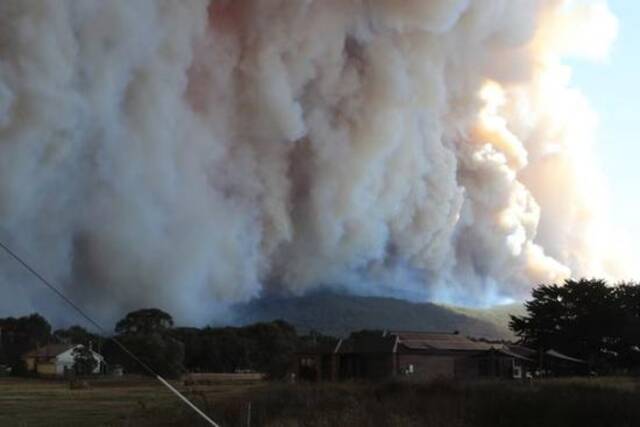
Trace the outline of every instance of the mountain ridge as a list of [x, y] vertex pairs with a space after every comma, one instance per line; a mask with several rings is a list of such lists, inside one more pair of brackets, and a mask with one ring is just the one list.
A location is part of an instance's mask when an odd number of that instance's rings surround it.
[[[485, 310], [461, 308], [441, 305], [429, 302], [412, 302], [390, 297], [349, 295], [331, 291], [319, 291], [302, 296], [262, 297], [234, 307], [234, 324], [243, 325], [258, 322], [282, 319], [294, 325], [299, 332], [304, 333], [314, 330], [326, 334], [341, 337], [347, 336], [350, 332], [365, 329], [423, 330], [449, 332], [457, 331], [468, 336], [491, 339], [514, 339], [513, 335], [508, 328], [508, 315], [511, 310], [508, 306]], [[521, 314], [519, 306], [513, 305], [513, 314]]]

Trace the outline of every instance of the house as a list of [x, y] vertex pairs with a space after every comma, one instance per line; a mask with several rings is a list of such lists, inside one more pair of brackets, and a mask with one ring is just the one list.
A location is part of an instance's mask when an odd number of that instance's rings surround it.
[[[83, 347], [82, 345], [58, 344], [51, 344], [34, 350], [27, 353], [23, 356], [28, 371], [41, 375], [48, 376], [63, 376], [73, 370], [74, 364], [74, 356], [73, 352], [76, 348]], [[93, 356], [97, 363], [97, 365], [93, 372], [95, 374], [102, 372], [105, 365], [103, 356], [92, 350]]]
[[296, 355], [297, 362], [295, 372], [297, 378], [311, 382], [333, 380], [337, 378], [337, 359], [335, 356], [336, 344], [329, 342], [324, 342], [320, 343], [310, 343], [304, 346]]
[[453, 378], [470, 379], [486, 377], [499, 378], [512, 378], [522, 373], [524, 365], [534, 362], [528, 358], [509, 352], [500, 344], [481, 342], [472, 340], [458, 333], [417, 332], [413, 331], [388, 331], [377, 337], [346, 339], [337, 350], [340, 378], [381, 378], [396, 377], [423, 381], [438, 378]]
[[457, 378], [461, 379], [490, 378], [521, 378], [535, 365], [535, 359], [512, 351], [504, 345], [475, 341], [457, 333], [444, 333], [405, 331], [387, 331], [383, 332], [363, 331], [338, 342], [331, 354], [321, 351], [308, 351], [299, 353], [297, 360], [298, 378], [312, 380], [377, 379], [394, 378], [421, 381], [426, 381], [437, 378]]

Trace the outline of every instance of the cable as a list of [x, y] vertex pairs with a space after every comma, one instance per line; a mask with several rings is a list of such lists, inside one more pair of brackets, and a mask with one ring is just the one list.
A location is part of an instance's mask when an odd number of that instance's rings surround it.
[[[105, 335], [109, 332], [97, 322], [95, 321], [67, 296], [39, 273], [0, 240], [0, 247], [16, 261], [65, 302], [69, 305], [86, 320]], [[148, 365], [139, 358], [118, 340], [112, 336], [111, 340], [126, 354], [134, 360], [145, 370], [154, 377], [170, 391], [185, 403], [207, 422], [214, 427], [220, 427], [191, 401], [176, 389], [167, 381]]]

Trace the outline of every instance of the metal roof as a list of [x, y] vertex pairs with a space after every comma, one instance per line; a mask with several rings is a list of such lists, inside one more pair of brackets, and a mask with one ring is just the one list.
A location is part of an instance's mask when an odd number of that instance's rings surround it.
[[587, 362], [581, 359], [574, 358], [563, 354], [559, 352], [552, 349], [545, 351], [545, 355], [559, 359], [575, 363], [586, 364]]
[[74, 347], [76, 345], [60, 344], [50, 344], [43, 347], [30, 351], [24, 355], [24, 357], [51, 358], [57, 357], [57, 356]]
[[501, 347], [485, 342], [474, 341], [462, 335], [449, 333], [402, 331], [388, 331], [381, 335], [371, 334], [362, 334], [354, 335], [342, 341], [336, 348], [335, 352], [339, 354], [372, 353], [396, 353], [399, 348], [415, 351], [472, 351], [476, 352], [497, 349]]
[[396, 338], [391, 336], [373, 335], [362, 335], [358, 336], [352, 336], [347, 339], [341, 341], [340, 345], [336, 347], [335, 353], [338, 354], [373, 353], [393, 353], [396, 342]]
[[497, 350], [497, 352], [506, 356], [525, 361], [530, 362], [534, 362], [534, 360], [528, 357], [526, 357], [522, 355], [512, 351], [506, 346], [503, 347]]
[[534, 349], [529, 348], [522, 345], [514, 344], [506, 344], [504, 347], [510, 352], [514, 353], [518, 355], [531, 359], [536, 359], [538, 355], [538, 351]]
[[484, 342], [474, 341], [462, 335], [453, 333], [420, 332], [408, 331], [389, 331], [389, 335], [397, 336], [399, 340], [399, 344], [411, 350], [428, 350], [451, 351], [484, 351], [496, 348], [494, 344]]

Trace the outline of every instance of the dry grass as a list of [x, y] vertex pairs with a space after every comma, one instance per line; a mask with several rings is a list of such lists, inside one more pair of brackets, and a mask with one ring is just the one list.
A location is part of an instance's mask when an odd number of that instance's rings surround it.
[[[174, 420], [184, 416], [183, 408], [172, 394], [152, 379], [140, 377], [123, 377], [125, 378], [90, 381], [90, 389], [71, 390], [68, 382], [51, 380], [0, 378], [0, 426], [123, 426], [143, 424], [145, 419], [164, 414], [168, 407], [170, 419]], [[250, 390], [256, 384], [246, 383], [222, 382], [205, 387], [186, 387], [177, 382], [173, 385], [202, 402], [215, 400], [223, 396], [227, 397]]]
[[532, 384], [493, 381], [470, 384], [458, 384], [446, 381], [427, 384], [390, 383], [386, 384], [337, 384], [285, 386], [271, 386], [268, 391], [254, 390], [246, 395], [242, 405], [237, 401], [218, 401], [209, 413], [227, 427], [245, 427], [246, 401], [252, 400], [254, 425], [271, 427], [372, 426], [489, 427], [588, 427], [592, 426], [627, 427], [640, 426], [640, 388], [636, 380], [627, 378], [586, 379], [563, 379], [539, 381]]
[[265, 380], [265, 374], [259, 373], [193, 373], [185, 376], [183, 379], [185, 385], [213, 385], [225, 382], [244, 383], [254, 383]]
[[[269, 383], [241, 383], [230, 381], [190, 388], [174, 383], [224, 427], [245, 427], [248, 403], [252, 403], [252, 425], [269, 427], [372, 426], [490, 427], [585, 427], [594, 426], [627, 427], [640, 425], [640, 389], [637, 380], [626, 378], [548, 380], [527, 384], [504, 382], [488, 382], [469, 384], [442, 382], [430, 384], [410, 384], [392, 383], [382, 384], [348, 383], [312, 385], [293, 385]], [[65, 382], [33, 380], [0, 379], [0, 426], [193, 426], [204, 425], [182, 404], [154, 381], [144, 378], [126, 378], [93, 382], [89, 390], [71, 390]]]

